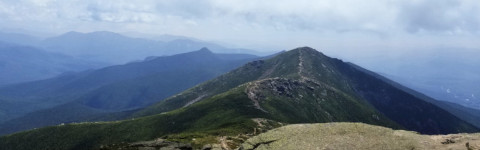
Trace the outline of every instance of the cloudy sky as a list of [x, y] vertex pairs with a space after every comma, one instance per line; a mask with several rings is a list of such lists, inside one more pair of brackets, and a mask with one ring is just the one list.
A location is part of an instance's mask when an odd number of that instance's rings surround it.
[[24, 30], [42, 33], [57, 34], [70, 31], [88, 32], [105, 30], [123, 33], [135, 32], [139, 33], [184, 35], [210, 41], [224, 42], [243, 47], [265, 50], [288, 49], [300, 46], [309, 46], [335, 54], [335, 52], [351, 52], [355, 50], [369, 51], [431, 48], [440, 47], [480, 48], [480, 1], [476, 0], [134, 0], [1, 0], [0, 5], [0, 31], [17, 31]]

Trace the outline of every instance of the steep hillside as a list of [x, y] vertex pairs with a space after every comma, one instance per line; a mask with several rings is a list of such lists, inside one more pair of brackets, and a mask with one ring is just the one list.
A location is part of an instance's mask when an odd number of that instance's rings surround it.
[[[405, 92], [340, 60], [330, 58], [315, 50], [307, 47], [302, 47], [281, 54], [270, 59], [254, 61], [219, 77], [196, 86], [186, 91], [134, 113], [135, 118], [122, 121], [110, 122], [72, 124], [50, 127], [23, 132], [6, 136], [0, 138], [0, 146], [13, 149], [43, 149], [48, 148], [71, 149], [114, 149], [128, 145], [133, 142], [154, 140], [160, 138], [173, 142], [189, 143], [195, 148], [201, 148], [209, 144], [218, 144], [225, 148], [236, 148], [249, 137], [284, 124], [297, 123], [340, 122], [360, 122], [400, 129], [405, 129], [430, 134], [468, 132], [477, 132], [478, 129], [434, 105]], [[29, 141], [29, 144], [19, 144], [23, 141]]]
[[360, 70], [381, 80], [399, 89], [427, 102], [431, 103], [447, 111], [461, 119], [464, 120], [480, 129], [480, 110], [466, 107], [456, 103], [453, 103], [444, 101], [436, 100], [421, 93], [411, 89], [393, 81], [368, 70], [362, 68], [354, 64], [350, 64]]

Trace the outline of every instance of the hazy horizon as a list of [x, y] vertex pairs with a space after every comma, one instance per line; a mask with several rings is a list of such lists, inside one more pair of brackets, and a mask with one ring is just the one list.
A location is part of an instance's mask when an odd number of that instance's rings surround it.
[[141, 0], [134, 3], [127, 1], [107, 1], [77, 0], [69, 1], [39, 0], [27, 1], [8, 0], [0, 2], [0, 30], [4, 32], [22, 32], [36, 35], [53, 36], [71, 31], [85, 32], [102, 31], [110, 31], [124, 34], [131, 33], [150, 35], [158, 35], [167, 34], [191, 37], [207, 41], [212, 41], [238, 47], [267, 51], [289, 49], [301, 46], [310, 46], [334, 55], [346, 55], [353, 52], [369, 53], [390, 52], [448, 47], [466, 49], [480, 49], [480, 17], [475, 14], [480, 14], [480, 3], [473, 0], [456, 1], [450, 0], [381, 1], [377, 0], [359, 1], [350, 0], [346, 1], [311, 1], [307, 0], [293, 1], [220, 1], [216, 0], [200, 1], [187, 0], [183, 1], [167, 0], [163, 1]]

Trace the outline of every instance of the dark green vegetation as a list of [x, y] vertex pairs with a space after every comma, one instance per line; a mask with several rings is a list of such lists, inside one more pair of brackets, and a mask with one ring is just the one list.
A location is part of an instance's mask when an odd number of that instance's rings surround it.
[[[199, 148], [208, 143], [219, 143], [218, 137], [240, 137], [252, 135], [271, 127], [275, 127], [283, 123], [346, 122], [361, 122], [389, 127], [397, 129], [405, 129], [430, 134], [466, 132], [478, 132], [477, 128], [461, 120], [444, 110], [430, 103], [416, 97], [364, 71], [357, 67], [337, 59], [330, 58], [308, 47], [304, 47], [286, 52], [267, 60], [260, 60], [251, 62], [237, 69], [138, 111], [134, 111], [129, 117], [135, 117], [123, 121], [95, 123], [69, 124], [32, 130], [5, 136], [0, 138], [0, 147], [12, 149], [98, 149], [102, 146], [109, 146], [115, 144], [152, 140], [159, 138], [164, 138], [168, 140], [192, 143], [195, 148]], [[227, 143], [227, 147], [235, 148], [246, 139], [239, 138], [236, 142]], [[270, 121], [273, 125], [266, 128], [263, 124], [258, 122], [259, 118]]]
[[113, 112], [126, 111], [141, 108], [170, 96], [219, 75], [243, 64], [255, 58], [250, 55], [222, 54], [215, 54], [206, 49], [172, 56], [157, 57], [142, 62], [132, 63], [72, 74], [65, 75], [55, 78], [5, 87], [0, 89], [0, 96], [16, 101], [4, 101], [1, 106], [5, 116], [14, 117], [21, 116], [0, 125], [0, 134], [3, 134], [50, 125], [82, 121], [113, 120], [120, 118], [124, 113], [108, 115]]
[[[15, 134], [4, 137], [1, 141], [2, 147], [8, 149], [26, 149], [36, 147], [41, 149], [58, 145], [60, 149], [81, 149], [98, 148], [102, 144], [108, 144], [124, 142], [132, 142], [152, 139], [164, 136], [168, 134], [187, 132], [188, 136], [195, 135], [200, 137], [210, 135], [217, 135], [245, 133], [251, 132], [256, 123], [248, 119], [248, 116], [259, 115], [263, 114], [254, 108], [250, 107], [251, 103], [245, 95], [235, 93], [243, 93], [239, 90], [232, 90], [232, 94], [226, 93], [205, 101], [195, 104], [188, 108], [174, 111], [168, 113], [135, 119], [118, 122], [100, 123], [66, 124], [54, 127], [49, 127]], [[13, 144], [21, 139], [29, 140], [28, 144], [19, 145]], [[43, 134], [46, 140], [34, 140], [42, 137]], [[204, 131], [200, 133], [195, 133], [199, 131]], [[12, 147], [9, 147], [10, 143]]]

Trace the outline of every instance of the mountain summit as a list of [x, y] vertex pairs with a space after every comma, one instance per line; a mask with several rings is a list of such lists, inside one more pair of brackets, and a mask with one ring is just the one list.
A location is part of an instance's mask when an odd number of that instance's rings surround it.
[[341, 122], [360, 122], [399, 129], [406, 129], [428, 134], [436, 134], [466, 132], [478, 132], [477, 128], [461, 120], [444, 110], [430, 103], [424, 101], [378, 78], [370, 72], [352, 64], [344, 62], [338, 59], [331, 58], [309, 47], [301, 47], [278, 55], [270, 59], [254, 61], [221, 76], [206, 82], [131, 114], [128, 120], [114, 122], [71, 124], [39, 129], [15, 134], [0, 138], [0, 146], [19, 150], [20, 141], [29, 141], [29, 144], [24, 147], [42, 149], [41, 145], [56, 145], [66, 149], [98, 149], [102, 144], [104, 149], [122, 147], [129, 147], [127, 143], [152, 140], [159, 138], [182, 143], [191, 143], [194, 148], [201, 148], [206, 145], [219, 142], [222, 148], [234, 148], [251, 136], [282, 125], [296, 123]]

